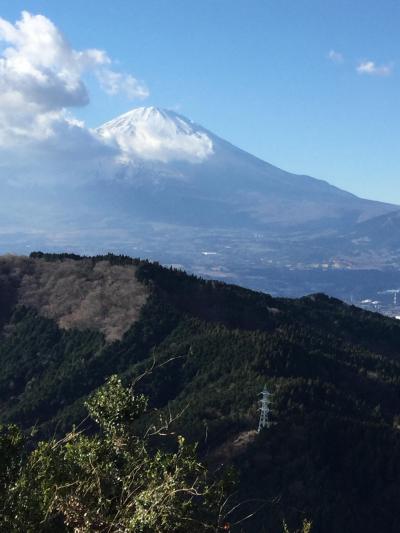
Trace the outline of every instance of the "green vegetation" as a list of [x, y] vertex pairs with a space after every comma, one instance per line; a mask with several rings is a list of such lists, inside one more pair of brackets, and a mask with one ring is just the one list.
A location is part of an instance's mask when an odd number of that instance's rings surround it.
[[[88, 533], [101, 532], [118, 533], [189, 532], [216, 531], [224, 524], [222, 512], [224, 499], [222, 483], [208, 483], [206, 470], [196, 459], [193, 447], [186, 445], [183, 437], [178, 437], [177, 449], [173, 453], [151, 452], [147, 438], [133, 432], [132, 422], [146, 410], [146, 399], [141, 395], [134, 395], [132, 390], [123, 387], [119, 379], [114, 376], [86, 402], [90, 416], [98, 425], [101, 431], [91, 437], [74, 429], [61, 440], [52, 439], [39, 443], [31, 453], [24, 455], [22, 451], [22, 436], [14, 426], [0, 429], [0, 448], [2, 464], [0, 530], [8, 533], [75, 532]], [[161, 434], [154, 426], [148, 434]]]
[[[133, 420], [134, 434], [142, 434], [149, 425], [157, 424], [160, 415], [171, 419], [170, 430], [184, 436], [188, 444], [197, 442], [200, 455], [212, 471], [222, 463], [232, 463], [239, 473], [239, 484], [233, 501], [241, 503], [237, 518], [232, 514], [232, 522], [255, 512], [236, 531], [281, 533], [283, 521], [292, 532], [310, 516], [313, 522], [312, 533], [356, 533], [397, 532], [400, 518], [398, 491], [400, 484], [400, 324], [396, 321], [346, 305], [335, 299], [320, 295], [293, 300], [280, 299], [217, 282], [208, 282], [156, 264], [123, 257], [107, 256], [90, 259], [94, 263], [106, 260], [115, 265], [134, 265], [137, 280], [146, 286], [149, 294], [138, 319], [119, 341], [108, 343], [99, 330], [60, 330], [54, 320], [40, 316], [40, 311], [18, 305], [16, 294], [18, 284], [11, 285], [3, 273], [3, 294], [9, 294], [1, 304], [5, 324], [0, 341], [0, 416], [3, 423], [16, 423], [29, 433], [34, 427], [38, 438], [60, 438], [85, 417], [84, 401], [113, 374], [118, 374], [125, 385], [136, 382], [135, 391], [149, 398], [148, 410]], [[273, 425], [256, 436], [258, 394], [266, 383], [273, 396]], [[152, 446], [175, 454], [174, 440], [153, 438]], [[34, 254], [34, 261], [56, 262], [80, 257]], [[247, 443], [241, 447], [234, 444], [239, 437]]]

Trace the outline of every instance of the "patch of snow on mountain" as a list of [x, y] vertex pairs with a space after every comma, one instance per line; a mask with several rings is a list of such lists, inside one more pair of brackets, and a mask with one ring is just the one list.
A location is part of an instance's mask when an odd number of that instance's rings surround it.
[[192, 163], [201, 163], [213, 154], [213, 143], [210, 137], [202, 130], [176, 113], [159, 109], [154, 107], [141, 107], [132, 110], [101, 126], [97, 131], [105, 140], [118, 145], [121, 150], [121, 162], [128, 163], [139, 159], [156, 161], [167, 163], [171, 161], [186, 161]]

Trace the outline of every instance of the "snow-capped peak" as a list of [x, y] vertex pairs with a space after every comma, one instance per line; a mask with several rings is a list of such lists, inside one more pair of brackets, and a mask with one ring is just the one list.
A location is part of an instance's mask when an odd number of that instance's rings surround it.
[[128, 161], [139, 159], [160, 161], [166, 163], [173, 160], [182, 160], [194, 163], [200, 162], [208, 158], [213, 152], [213, 144], [211, 139], [204, 130], [175, 112], [158, 108], [153, 106], [136, 108], [102, 125], [97, 131], [102, 137], [117, 144], [121, 150], [123, 160]]

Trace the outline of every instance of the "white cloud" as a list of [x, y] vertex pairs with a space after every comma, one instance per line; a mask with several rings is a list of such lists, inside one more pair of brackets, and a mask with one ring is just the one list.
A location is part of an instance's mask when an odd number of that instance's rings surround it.
[[0, 73], [0, 183], [27, 184], [53, 184], [80, 183], [97, 179], [113, 178], [125, 173], [125, 169], [137, 169], [146, 161], [161, 164], [172, 161], [201, 162], [213, 153], [213, 143], [208, 135], [174, 113], [166, 113], [154, 108], [140, 108], [131, 112], [130, 119], [124, 127], [105, 132], [91, 130], [71, 114], [72, 109], [89, 104], [89, 93], [84, 81], [86, 74], [91, 74], [109, 95], [123, 94], [128, 98], [146, 98], [149, 92], [146, 86], [130, 74], [119, 72], [106, 51], [97, 49], [75, 50], [56, 26], [46, 17], [23, 12], [20, 19], [14, 24], [0, 18]]
[[98, 50], [86, 50], [79, 53], [72, 49], [64, 37], [50, 20], [40, 15], [33, 16], [27, 12], [22, 12], [22, 18], [13, 25], [0, 17], [0, 40], [6, 43], [6, 47], [3, 51], [0, 61], [0, 89], [2, 94], [18, 97], [30, 105], [37, 106], [38, 111], [46, 111], [69, 107], [86, 105], [89, 100], [87, 90], [81, 78], [82, 73], [100, 65], [106, 64], [110, 61], [105, 52]]
[[[0, 109], [0, 179], [15, 180], [33, 180], [40, 181], [62, 177], [69, 180], [83, 179], [96, 173], [99, 164], [106, 165], [106, 160], [115, 157], [117, 149], [105, 145], [102, 139], [73, 118], [68, 109], [84, 106], [89, 103], [89, 93], [84, 81], [84, 74], [93, 74], [105, 90], [111, 94], [123, 93], [130, 98], [145, 98], [148, 94], [148, 89], [131, 75], [117, 72], [113, 69], [113, 62], [104, 50], [95, 49], [75, 50], [56, 26], [46, 16], [29, 14], [25, 10], [15, 25], [0, 17]], [[74, 162], [79, 162], [80, 171]]]
[[102, 142], [96, 134], [77, 121], [64, 114], [57, 117], [52, 117], [50, 125], [40, 124], [43, 129], [49, 126], [51, 133], [46, 138], [38, 139], [33, 136], [29, 138], [25, 131], [24, 142], [18, 145], [0, 140], [0, 180], [16, 185], [40, 185], [77, 184], [112, 175], [115, 167], [115, 160], [119, 154], [119, 150]]
[[131, 75], [113, 71], [112, 69], [98, 69], [97, 76], [103, 89], [110, 95], [115, 95], [119, 93], [125, 94], [130, 99], [138, 98], [143, 99], [149, 96], [149, 91], [145, 85], [137, 80]]
[[37, 105], [41, 111], [86, 105], [89, 101], [88, 93], [81, 76], [86, 72], [94, 72], [110, 95], [123, 92], [131, 98], [146, 98], [149, 93], [144, 84], [139, 82], [131, 75], [114, 71], [109, 66], [113, 63], [106, 52], [98, 49], [74, 50], [56, 26], [46, 17], [23, 12], [20, 20], [13, 25], [0, 17], [0, 41], [7, 43], [0, 59], [0, 89], [3, 94], [20, 95], [27, 103]]
[[380, 66], [376, 65], [374, 61], [363, 61], [356, 67], [356, 71], [360, 74], [364, 75], [381, 76], [388, 76], [392, 73], [393, 69], [393, 64], [380, 65]]
[[344, 57], [341, 53], [331, 49], [328, 54], [328, 58], [333, 62], [339, 64], [344, 62]]

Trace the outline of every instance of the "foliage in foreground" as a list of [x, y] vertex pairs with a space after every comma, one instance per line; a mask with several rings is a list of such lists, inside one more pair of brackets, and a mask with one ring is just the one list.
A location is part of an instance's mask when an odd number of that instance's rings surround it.
[[87, 435], [75, 429], [60, 440], [41, 441], [33, 451], [22, 458], [22, 437], [15, 426], [2, 427], [0, 434], [0, 456], [2, 463], [0, 486], [1, 515], [0, 530], [4, 532], [57, 532], [72, 531], [76, 533], [103, 532], [151, 532], [218, 531], [222, 519], [220, 511], [223, 500], [222, 483], [209, 483], [205, 468], [196, 460], [194, 448], [185, 444], [183, 437], [178, 437], [177, 449], [172, 453], [150, 450], [149, 439], [156, 434], [159, 438], [161, 430], [150, 428], [144, 437], [133, 433], [132, 423], [146, 410], [146, 398], [141, 395], [134, 395], [131, 389], [125, 388], [118, 377], [114, 376], [86, 402], [90, 418], [100, 426], [99, 434]]

